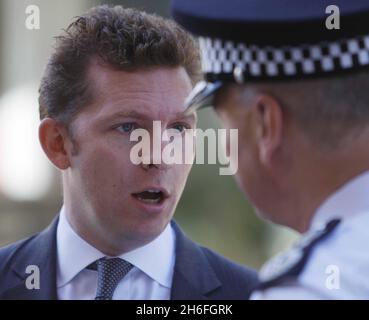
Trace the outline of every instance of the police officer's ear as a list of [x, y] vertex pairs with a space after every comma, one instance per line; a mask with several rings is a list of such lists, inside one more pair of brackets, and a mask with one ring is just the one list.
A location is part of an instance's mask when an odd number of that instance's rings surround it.
[[256, 142], [258, 147], [260, 161], [267, 166], [271, 165], [273, 159], [278, 149], [281, 145], [283, 128], [283, 115], [281, 105], [275, 97], [269, 94], [263, 93], [257, 93], [253, 109], [254, 114], [255, 128], [256, 132], [255, 133]]
[[41, 121], [39, 128], [39, 140], [42, 147], [45, 153], [49, 159], [58, 169], [62, 170], [67, 169], [70, 165], [70, 161], [69, 154], [67, 151], [68, 137], [66, 129], [51, 118], [46, 118]]

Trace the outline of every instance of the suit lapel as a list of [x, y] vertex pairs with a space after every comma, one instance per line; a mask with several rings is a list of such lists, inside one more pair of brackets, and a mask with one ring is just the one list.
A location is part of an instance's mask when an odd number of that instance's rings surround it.
[[174, 221], [172, 221], [172, 227], [174, 228], [176, 235], [176, 259], [172, 285], [171, 300], [201, 300], [210, 299], [207, 295], [221, 286], [221, 284], [202, 249], [188, 238], [183, 233]]
[[[3, 293], [2, 299], [15, 299], [42, 300], [57, 299], [56, 278], [56, 232], [58, 221], [56, 217], [49, 227], [39, 234], [24, 244], [16, 255], [13, 265], [14, 286]], [[176, 259], [172, 285], [171, 300], [202, 300], [209, 299], [208, 294], [222, 286], [220, 282], [204, 253], [200, 247], [186, 237], [174, 221], [171, 222], [176, 234]], [[25, 283], [27, 277], [26, 268], [30, 265], [37, 265], [40, 271], [40, 289], [30, 290], [26, 288]]]
[[[4, 299], [13, 299], [42, 300], [57, 299], [56, 282], [56, 230], [58, 222], [58, 218], [55, 218], [51, 225], [39, 234], [25, 243], [24, 245], [19, 248], [12, 266], [15, 286], [7, 290], [3, 295]], [[31, 275], [26, 273], [26, 268], [31, 265], [38, 266], [40, 273], [40, 289], [26, 289], [26, 278]]]

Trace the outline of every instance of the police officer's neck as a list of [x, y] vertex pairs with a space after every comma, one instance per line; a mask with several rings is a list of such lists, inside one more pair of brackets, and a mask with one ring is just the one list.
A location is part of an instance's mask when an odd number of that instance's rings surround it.
[[295, 214], [291, 218], [289, 222], [290, 227], [300, 232], [304, 232], [309, 229], [313, 216], [324, 201], [342, 187], [348, 182], [364, 172], [369, 170], [369, 149], [367, 146], [369, 139], [369, 135], [361, 135], [349, 144], [335, 150], [323, 152], [312, 151], [311, 156], [306, 158], [301, 163], [301, 168], [297, 171], [301, 174], [295, 180], [300, 182], [295, 186], [297, 202], [295, 204]]

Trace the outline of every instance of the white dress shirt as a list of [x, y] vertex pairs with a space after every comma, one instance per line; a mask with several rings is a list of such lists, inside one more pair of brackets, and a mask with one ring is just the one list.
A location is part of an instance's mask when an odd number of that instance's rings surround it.
[[[171, 290], [175, 259], [175, 234], [170, 224], [168, 224], [164, 231], [155, 239], [147, 245], [123, 254], [119, 257], [129, 262], [134, 266], [125, 277], [121, 280], [116, 289], [113, 296], [113, 300], [122, 300], [129, 299], [136, 300], [140, 299], [145, 300], [159, 299], [166, 300], [170, 299]], [[81, 238], [72, 228], [67, 219], [64, 208], [62, 208], [57, 229], [57, 289], [58, 299], [63, 300], [90, 300], [95, 298], [97, 286], [97, 271], [86, 269], [86, 267], [95, 261], [105, 256], [105, 255]]]
[[327, 238], [316, 244], [303, 270], [296, 279], [286, 281], [281, 285], [254, 292], [251, 299], [369, 299], [369, 170], [353, 179], [328, 198], [320, 207], [314, 215], [308, 232], [314, 231], [334, 218], [340, 218], [341, 222]]

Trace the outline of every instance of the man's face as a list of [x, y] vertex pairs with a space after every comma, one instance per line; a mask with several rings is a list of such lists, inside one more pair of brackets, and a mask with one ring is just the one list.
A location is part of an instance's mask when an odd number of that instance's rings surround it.
[[[131, 162], [130, 155], [131, 149], [137, 142], [129, 141], [132, 130], [140, 128], [145, 129], [152, 135], [153, 121], [161, 121], [162, 130], [174, 129], [180, 132], [186, 129], [195, 127], [195, 114], [188, 117], [183, 116], [184, 101], [192, 86], [186, 71], [182, 68], [157, 68], [143, 71], [127, 72], [113, 70], [96, 64], [91, 65], [88, 76], [93, 89], [94, 101], [80, 112], [72, 123], [73, 136], [77, 146], [77, 153], [71, 157], [71, 166], [65, 174], [64, 180], [67, 184], [68, 193], [72, 200], [73, 221], [82, 234], [92, 234], [99, 239], [115, 246], [115, 242], [143, 244], [149, 242], [161, 233], [172, 217], [185, 185], [191, 166], [190, 164], [174, 164], [136, 165]], [[161, 191], [157, 194], [146, 193], [150, 191]]]
[[252, 103], [245, 105], [245, 101], [241, 100], [239, 87], [230, 86], [223, 90], [217, 98], [215, 111], [216, 111], [223, 125], [227, 129], [238, 129], [238, 170], [236, 174], [236, 180], [242, 191], [256, 207], [256, 209], [261, 209], [265, 203], [267, 188], [266, 179], [263, 168], [259, 160], [258, 148], [256, 136], [258, 134], [254, 119], [255, 115], [252, 111]]

